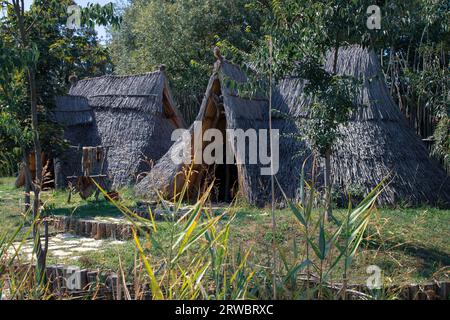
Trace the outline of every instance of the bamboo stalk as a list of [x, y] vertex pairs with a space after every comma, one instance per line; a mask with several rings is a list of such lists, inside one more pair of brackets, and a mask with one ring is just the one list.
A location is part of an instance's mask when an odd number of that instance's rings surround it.
[[275, 207], [275, 200], [274, 181], [273, 158], [273, 150], [272, 127], [272, 71], [273, 55], [272, 57], [273, 49], [273, 44], [271, 36], [269, 39], [269, 103], [269, 125], [270, 147], [271, 171], [271, 203], [272, 225], [272, 244], [273, 266], [273, 298], [277, 299], [276, 271], [277, 264], [276, 253], [276, 243], [275, 245], [276, 237], [276, 230]]

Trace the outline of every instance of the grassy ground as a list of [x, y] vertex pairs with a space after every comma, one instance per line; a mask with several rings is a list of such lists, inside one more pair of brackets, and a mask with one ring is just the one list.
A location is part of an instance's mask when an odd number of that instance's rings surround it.
[[[355, 257], [351, 275], [352, 282], [363, 282], [367, 279], [366, 268], [370, 265], [377, 265], [383, 270], [386, 282], [399, 283], [424, 282], [434, 279], [447, 279], [449, 275], [450, 257], [450, 210], [441, 210], [433, 208], [419, 208], [417, 209], [379, 209], [370, 226], [360, 251]], [[270, 241], [272, 237], [270, 211], [263, 209], [240, 207], [231, 230], [232, 247], [251, 249], [251, 259], [253, 263], [263, 266], [269, 266]], [[71, 203], [67, 203], [67, 192], [48, 191], [43, 194], [44, 209], [50, 214], [85, 216], [120, 216], [121, 214], [114, 206], [102, 199], [98, 201], [84, 201], [77, 194], [72, 197]], [[75, 261], [69, 263], [91, 268], [103, 268], [117, 270], [120, 260], [125, 270], [131, 273], [136, 255], [136, 250], [132, 242], [128, 241], [123, 244], [105, 247], [101, 251], [85, 253]], [[289, 210], [278, 210], [276, 214], [278, 226], [276, 237], [280, 250], [285, 253], [288, 261], [293, 264], [302, 260], [304, 244], [301, 227]], [[13, 179], [0, 177], [0, 234], [14, 230], [24, 218], [20, 211], [23, 207], [22, 191], [13, 188]], [[135, 202], [129, 190], [122, 190], [121, 195], [127, 205], [131, 207]], [[168, 236], [168, 222], [158, 222], [158, 227], [163, 238]], [[336, 217], [344, 215], [345, 210], [335, 210]], [[333, 273], [338, 279], [341, 272], [339, 268]], [[298, 248], [299, 254], [294, 258], [294, 247]], [[50, 259], [49, 263], [55, 262]]]
[[[122, 215], [120, 211], [113, 205], [100, 196], [99, 201], [95, 201], [93, 196], [88, 201], [84, 200], [77, 194], [73, 194], [68, 204], [68, 192], [51, 190], [52, 191], [43, 191], [41, 199], [47, 215], [62, 215], [78, 217], [86, 217], [99, 216], [116, 217]], [[26, 226], [28, 226], [30, 221], [30, 217], [25, 217], [23, 213], [24, 204], [23, 197], [23, 190], [14, 188], [14, 178], [0, 178], [0, 234], [6, 232], [10, 232], [16, 229], [22, 222], [24, 218], [27, 220]], [[132, 198], [129, 190], [124, 189], [120, 192], [124, 199], [124, 203], [129, 206], [133, 206], [134, 202]]]
[[[443, 279], [448, 277], [450, 262], [450, 211], [431, 208], [423, 208], [419, 209], [379, 209], [369, 228], [366, 237], [361, 246], [361, 250], [355, 258], [353, 263], [352, 278], [353, 282], [360, 282], [367, 278], [366, 268], [370, 265], [378, 265], [383, 271], [387, 282], [403, 283], [414, 282], [423, 282], [435, 278]], [[262, 257], [270, 251], [270, 240], [272, 236], [270, 215], [268, 209], [266, 212], [256, 209], [249, 209], [240, 211], [232, 235], [247, 247], [252, 247], [256, 255]], [[277, 211], [278, 233], [276, 237], [281, 247], [285, 248], [287, 256], [293, 261], [292, 254], [295, 240], [297, 248], [305, 247], [305, 242], [301, 232], [301, 227], [289, 210]], [[345, 210], [334, 210], [337, 217], [344, 215]], [[334, 274], [338, 279], [341, 272], [339, 267]]]

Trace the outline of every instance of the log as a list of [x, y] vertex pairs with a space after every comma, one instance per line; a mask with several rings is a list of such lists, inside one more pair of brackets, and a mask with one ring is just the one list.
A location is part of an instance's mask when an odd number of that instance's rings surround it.
[[58, 218], [54, 218], [56, 219], [57, 229], [58, 230], [63, 230], [64, 232], [65, 226], [65, 219], [60, 217], [56, 217]]
[[105, 238], [110, 238], [111, 236], [111, 225], [113, 224], [109, 223], [105, 223]]
[[110, 233], [109, 235], [112, 239], [116, 239], [117, 237], [117, 227], [119, 227], [115, 224], [110, 224]]
[[81, 270], [80, 271], [80, 280], [81, 290], [85, 290], [85, 289], [88, 284], [88, 279], [87, 275], [88, 271], [87, 269], [83, 269]]
[[56, 278], [55, 276], [56, 284], [56, 288], [59, 290], [65, 287], [64, 274], [64, 265], [56, 265], [55, 270]]
[[94, 238], [95, 238], [97, 234], [98, 222], [91, 222], [92, 227], [91, 228], [91, 237]]
[[437, 293], [438, 288], [436, 284], [434, 283], [430, 283], [432, 284], [428, 284], [424, 285], [423, 291], [426, 296], [426, 300], [439, 300], [439, 297]]
[[86, 221], [85, 224], [85, 232], [86, 236], [90, 236], [91, 235], [92, 227], [92, 222], [90, 221]]
[[69, 230], [67, 231], [71, 232], [74, 232], [76, 229], [76, 219], [72, 218], [68, 218], [70, 222], [69, 223]]
[[69, 232], [70, 230], [70, 219], [66, 217], [64, 219], [63, 217], [64, 225], [64, 232]]
[[97, 240], [104, 239], [106, 236], [106, 225], [105, 223], [99, 222], [97, 226], [97, 233], [95, 239]]
[[80, 235], [81, 233], [81, 225], [79, 220], [77, 219], [73, 219], [74, 221], [74, 234], [76, 235]]
[[84, 236], [86, 235], [86, 222], [83, 220], [79, 220], [79, 224], [80, 226], [79, 231], [79, 235]]
[[441, 281], [443, 282], [439, 282], [438, 289], [437, 289], [439, 296], [441, 299], [442, 300], [449, 300], [450, 298], [450, 282]]

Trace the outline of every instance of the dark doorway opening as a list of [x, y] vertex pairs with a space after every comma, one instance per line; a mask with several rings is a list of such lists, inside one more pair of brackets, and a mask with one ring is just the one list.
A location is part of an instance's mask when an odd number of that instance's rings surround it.
[[218, 202], [231, 202], [235, 197], [238, 191], [238, 169], [236, 163], [230, 164], [225, 163], [225, 152], [223, 161], [224, 160], [222, 164], [216, 164], [210, 168], [212, 172], [212, 176], [214, 179], [214, 187], [212, 191], [212, 199]]
[[217, 129], [221, 132], [223, 144], [222, 145], [222, 159], [218, 163], [207, 166], [205, 172], [204, 170], [202, 187], [203, 191], [207, 189], [210, 184], [214, 180], [214, 185], [211, 192], [210, 199], [214, 202], [231, 202], [237, 194], [239, 188], [238, 177], [238, 170], [235, 158], [233, 163], [226, 163], [227, 155], [230, 151], [230, 149], [227, 145], [227, 138], [226, 134], [227, 124], [227, 120], [220, 88], [220, 84], [217, 80], [213, 86], [211, 96], [209, 97], [208, 104], [203, 121], [203, 130], [212, 128]]

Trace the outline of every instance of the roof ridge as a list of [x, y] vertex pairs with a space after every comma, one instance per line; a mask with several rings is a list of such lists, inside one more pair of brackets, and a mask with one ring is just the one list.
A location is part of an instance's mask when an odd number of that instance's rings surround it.
[[156, 74], [163, 74], [164, 72], [160, 70], [157, 70], [153, 71], [140, 73], [123, 75], [107, 74], [101, 76], [95, 77], [89, 77], [78, 80], [77, 82], [85, 81], [96, 80], [104, 78], [125, 78], [134, 77], [151, 75]]

